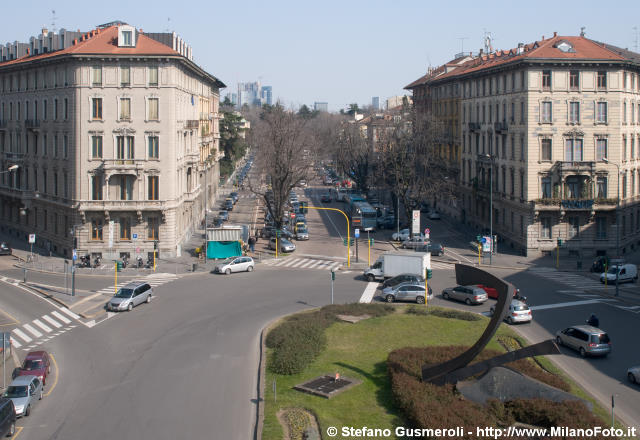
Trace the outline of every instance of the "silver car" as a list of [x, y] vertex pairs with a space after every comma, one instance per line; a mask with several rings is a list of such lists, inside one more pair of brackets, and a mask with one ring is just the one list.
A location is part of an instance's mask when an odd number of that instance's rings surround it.
[[[532, 322], [532, 316], [531, 311], [526, 303], [519, 300], [513, 299], [509, 307], [509, 311], [504, 320], [510, 324], [526, 322]], [[490, 314], [492, 317], [495, 312], [495, 306], [492, 306], [490, 310]]]
[[[413, 283], [403, 283], [384, 288], [382, 295], [385, 301], [390, 303], [396, 301], [414, 301], [419, 304], [424, 304], [425, 300], [425, 287], [424, 283]], [[427, 298], [428, 300], [432, 300], [433, 294], [431, 289], [429, 286], [429, 294]]]
[[295, 236], [297, 240], [309, 240], [309, 236], [308, 231], [306, 227], [297, 227], [296, 230]]
[[480, 304], [487, 301], [488, 297], [486, 292], [482, 289], [472, 285], [470, 286], [458, 286], [444, 289], [441, 296], [445, 299], [452, 299], [464, 302], [468, 305], [475, 304]]
[[43, 396], [43, 386], [41, 381], [34, 375], [17, 376], [8, 387], [3, 396], [12, 400], [14, 404], [17, 417], [25, 416], [29, 416], [32, 408]]
[[627, 370], [627, 374], [628, 380], [632, 383], [640, 383], [640, 365], [638, 366], [632, 367]]
[[151, 286], [145, 282], [131, 282], [119, 289], [116, 294], [107, 304], [107, 310], [112, 311], [131, 311], [136, 306], [143, 303], [143, 302], [150, 303], [153, 293]]
[[578, 351], [583, 358], [588, 355], [596, 355], [607, 356], [611, 351], [611, 341], [607, 333], [600, 329], [589, 325], [578, 325], [567, 328], [556, 333], [556, 341], [558, 345], [564, 345]]
[[231, 274], [233, 272], [240, 272], [244, 271], [249, 272], [253, 271], [255, 265], [254, 260], [250, 257], [237, 257], [235, 258], [230, 258], [226, 260], [215, 266], [214, 271], [217, 273], [223, 273], [227, 275]]
[[428, 240], [423, 236], [418, 236], [412, 237], [402, 242], [402, 248], [409, 249], [415, 249], [421, 247], [423, 247], [429, 244], [429, 240]]
[[[293, 243], [286, 239], [282, 238], [280, 238], [279, 240], [278, 238], [278, 243], [279, 251], [282, 252], [291, 252], [295, 251], [296, 247]], [[274, 237], [270, 239], [269, 245], [269, 249], [274, 250], [276, 249], [276, 238]]]

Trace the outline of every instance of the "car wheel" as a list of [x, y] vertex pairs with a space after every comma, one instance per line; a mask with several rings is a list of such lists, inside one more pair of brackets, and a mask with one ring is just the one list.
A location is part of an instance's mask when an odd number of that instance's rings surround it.
[[562, 346], [563, 345], [562, 340], [559, 335], [558, 337], [557, 335], [556, 340], [556, 342], [558, 346]]
[[28, 405], [24, 412], [25, 417], [28, 417], [29, 416], [31, 412], [31, 408], [30, 405]]
[[146, 299], [146, 303], [150, 303], [151, 301], [151, 295], [148, 295]]
[[11, 422], [11, 424], [7, 434], [8, 437], [12, 437], [14, 436], [16, 431], [15, 422]]
[[449, 299], [449, 297], [448, 293], [445, 292], [444, 291], [442, 295], [443, 299]]
[[371, 282], [375, 281], [375, 276], [373, 274], [369, 274], [367, 275], [367, 279], [370, 283]]
[[424, 304], [425, 300], [424, 297], [420, 296], [419, 295], [416, 299], [416, 303], [419, 304]]
[[132, 311], [133, 307], [133, 303], [129, 303], [129, 304], [127, 308], [128, 311]]
[[230, 275], [231, 273], [231, 269], [229, 268], [227, 268], [225, 272], [226, 275]]
[[584, 348], [582, 347], [580, 347], [579, 352], [581, 357], [586, 357], [586, 352]]
[[254, 268], [253, 266], [248, 266], [247, 271], [248, 272], [252, 272]]
[[507, 318], [507, 322], [509, 325], [513, 325], [514, 323], [513, 319], [511, 318], [513, 317], [509, 317]]
[[467, 305], [471, 305], [471, 301], [468, 297], [465, 301], [465, 302]]
[[629, 372], [628, 374], [628, 378], [629, 382], [634, 383], [636, 383], [636, 379], [632, 372]]
[[385, 299], [387, 303], [391, 303], [394, 302], [394, 298], [393, 295], [387, 295], [385, 298]]

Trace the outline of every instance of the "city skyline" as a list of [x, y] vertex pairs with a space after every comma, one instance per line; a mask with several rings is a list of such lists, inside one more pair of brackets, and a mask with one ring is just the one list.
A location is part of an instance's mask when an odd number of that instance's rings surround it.
[[[289, 107], [310, 106], [316, 101], [329, 102], [329, 111], [337, 111], [354, 102], [362, 106], [370, 103], [374, 94], [382, 100], [405, 93], [403, 87], [426, 72], [429, 66], [441, 65], [463, 50], [477, 52], [482, 45], [485, 32], [491, 32], [495, 49], [511, 49], [520, 42], [529, 43], [556, 32], [560, 35], [578, 35], [584, 26], [587, 37], [634, 50], [636, 41], [633, 27], [639, 26], [633, 14], [619, 14], [623, 10], [634, 10], [635, 4], [630, 1], [621, 2], [616, 8], [595, 11], [595, 4], [577, 10], [569, 5], [553, 4], [554, 12], [550, 17], [547, 8], [540, 4], [519, 6], [517, 16], [500, 2], [492, 8], [463, 1], [459, 6], [466, 14], [454, 18], [444, 6], [430, 7], [414, 1], [407, 2], [400, 7], [379, 2], [364, 8], [362, 4], [300, 5], [286, 0], [266, 5], [253, 1], [243, 11], [242, 27], [229, 18], [239, 15], [239, 9], [231, 4], [215, 5], [215, 18], [208, 14], [204, 3], [192, 3], [204, 12], [194, 17], [191, 7], [183, 12], [167, 1], [160, 1], [154, 8], [118, 1], [92, 7], [90, 11], [76, 7], [72, 2], [62, 1], [55, 4], [55, 21], [49, 4], [37, 3], [32, 14], [23, 14], [19, 4], [6, 4], [4, 14], [13, 17], [0, 32], [0, 42], [26, 41], [44, 26], [86, 31], [111, 20], [121, 20], [149, 32], [174, 31], [193, 47], [194, 61], [208, 71], [215, 71], [227, 87], [221, 94], [229, 93], [236, 83], [252, 79], [274, 86], [274, 99]], [[491, 10], [492, 23], [477, 20]], [[530, 17], [524, 24], [516, 19], [520, 15]], [[324, 28], [326, 32], [309, 31]]]

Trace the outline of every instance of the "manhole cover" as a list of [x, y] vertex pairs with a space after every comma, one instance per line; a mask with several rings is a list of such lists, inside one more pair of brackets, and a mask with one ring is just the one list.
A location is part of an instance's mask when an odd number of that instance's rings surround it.
[[302, 384], [296, 385], [294, 389], [316, 395], [327, 398], [330, 398], [362, 382], [359, 380], [346, 377], [340, 377], [336, 378], [335, 376], [325, 375], [311, 380]]

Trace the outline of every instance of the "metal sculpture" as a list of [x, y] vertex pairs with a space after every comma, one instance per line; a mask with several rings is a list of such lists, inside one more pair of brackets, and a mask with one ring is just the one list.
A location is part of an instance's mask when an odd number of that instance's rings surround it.
[[559, 353], [558, 347], [551, 340], [551, 345], [547, 341], [543, 343], [534, 345], [469, 366], [470, 362], [483, 350], [492, 338], [509, 310], [509, 306], [516, 290], [513, 285], [479, 268], [461, 264], [455, 264], [456, 282], [460, 285], [467, 285], [482, 284], [496, 289], [498, 296], [493, 315], [486, 329], [474, 345], [457, 357], [437, 365], [426, 365], [422, 367], [422, 380], [436, 384], [455, 383], [459, 380], [485, 370], [491, 367], [529, 356]]

